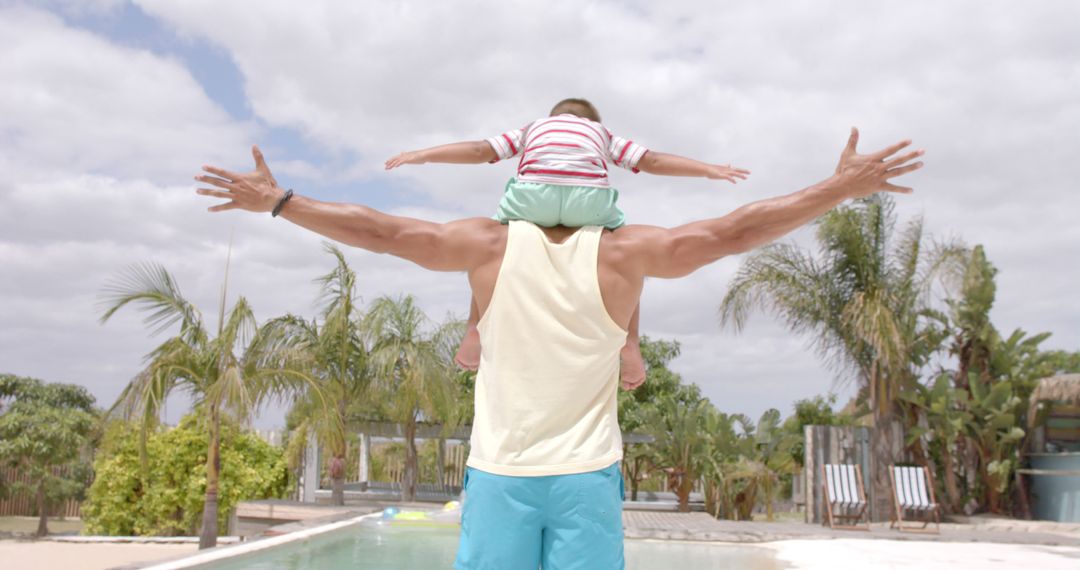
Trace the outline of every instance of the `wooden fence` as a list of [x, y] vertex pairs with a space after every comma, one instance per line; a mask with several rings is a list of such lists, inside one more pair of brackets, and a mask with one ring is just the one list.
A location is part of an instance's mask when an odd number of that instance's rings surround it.
[[805, 426], [805, 463], [803, 477], [805, 482], [806, 522], [820, 523], [823, 519], [822, 465], [827, 464], [859, 464], [864, 479], [863, 484], [870, 507], [871, 521], [888, 521], [891, 507], [891, 491], [888, 475], [889, 463], [905, 461], [905, 450], [902, 426], [897, 422], [874, 428], [858, 426]]
[[[461, 444], [448, 443], [445, 448], [443, 460], [444, 464], [443, 480], [435, 484], [450, 487], [462, 487], [466, 458], [466, 446]], [[404, 460], [388, 460], [385, 470], [391, 482], [399, 484], [404, 480]], [[380, 445], [376, 444], [372, 446], [375, 450]]]
[[[37, 508], [36, 483], [29, 475], [25, 474], [14, 468], [0, 468], [0, 475], [9, 491], [8, 496], [0, 501], [0, 516], [38, 516]], [[60, 503], [51, 505], [49, 516], [54, 517], [68, 517], [79, 518], [81, 503], [73, 498]], [[32, 489], [24, 488], [18, 491], [11, 489], [13, 483], [21, 483], [28, 486], [33, 485]], [[55, 468], [54, 473], [60, 476], [66, 476], [70, 474], [67, 468]]]

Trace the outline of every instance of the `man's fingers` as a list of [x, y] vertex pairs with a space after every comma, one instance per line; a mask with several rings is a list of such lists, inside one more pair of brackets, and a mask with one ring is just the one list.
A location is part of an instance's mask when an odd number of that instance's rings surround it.
[[266, 163], [263, 155], [257, 145], [252, 145], [252, 154], [256, 165], [256, 169], [264, 172], [265, 173], [269, 174], [269, 169]]
[[920, 149], [906, 154], [902, 156], [888, 161], [884, 164], [887, 169], [896, 167], [905, 163], [924, 154], [924, 150]]
[[234, 209], [238, 208], [240, 206], [234, 201], [229, 202], [210, 207], [208, 209], [209, 212], [217, 212]]
[[235, 181], [240, 179], [242, 175], [233, 172], [208, 165], [204, 165], [203, 170], [210, 173], [230, 181]]
[[913, 189], [909, 187], [894, 185], [890, 183], [885, 183], [884, 188], [886, 191], [905, 194], [911, 194], [913, 191]]
[[212, 197], [232, 200], [236, 197], [233, 193], [206, 188], [198, 188], [196, 191], [198, 194]]
[[233, 185], [231, 182], [211, 176], [200, 175], [195, 177], [195, 180], [229, 190], [233, 190]]
[[877, 160], [883, 160], [911, 144], [911, 140], [904, 140], [876, 153], [870, 155], [870, 158]]
[[924, 163], [920, 162], [912, 163], [912, 164], [896, 168], [890, 169], [886, 171], [886, 177], [891, 178], [902, 175], [907, 173], [918, 169], [922, 167]]
[[849, 153], [855, 153], [859, 137], [858, 131], [856, 127], [852, 127], [848, 142], [844, 152]]

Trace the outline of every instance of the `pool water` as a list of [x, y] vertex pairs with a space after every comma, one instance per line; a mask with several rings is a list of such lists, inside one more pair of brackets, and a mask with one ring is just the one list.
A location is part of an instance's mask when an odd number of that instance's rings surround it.
[[[457, 549], [459, 533], [458, 529], [385, 527], [373, 527], [357, 524], [308, 539], [200, 567], [218, 570], [296, 570], [307, 569], [314, 570], [347, 568], [351, 570], [402, 570], [451, 569]], [[676, 568], [680, 570], [772, 570], [786, 567], [782, 562], [775, 560], [771, 550], [757, 547], [725, 544], [643, 540], [628, 539], [625, 543], [626, 570], [652, 570], [664, 568]]]

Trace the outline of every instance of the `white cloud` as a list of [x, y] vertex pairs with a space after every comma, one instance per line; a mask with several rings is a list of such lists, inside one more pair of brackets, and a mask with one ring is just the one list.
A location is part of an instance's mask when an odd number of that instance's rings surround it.
[[255, 134], [251, 126], [238, 124], [210, 100], [180, 61], [158, 56], [147, 51], [117, 46], [94, 34], [68, 27], [55, 15], [19, 7], [0, 11], [0, 74], [5, 88], [0, 91], [0, 122], [6, 166], [16, 166], [24, 177], [55, 177], [57, 171], [72, 173], [103, 173], [109, 176], [185, 180], [204, 161], [236, 160], [243, 157]]

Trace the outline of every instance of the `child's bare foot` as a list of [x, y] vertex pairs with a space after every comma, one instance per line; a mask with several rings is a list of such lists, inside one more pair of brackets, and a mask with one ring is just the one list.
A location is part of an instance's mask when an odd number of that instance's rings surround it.
[[626, 390], [632, 390], [644, 383], [646, 376], [646, 370], [643, 358], [640, 352], [640, 347], [637, 341], [633, 341], [626, 344], [621, 351], [621, 358], [620, 381], [622, 387]]
[[481, 348], [480, 339], [478, 331], [475, 327], [469, 327], [455, 356], [455, 362], [462, 368], [468, 370], [477, 371], [480, 360]]

